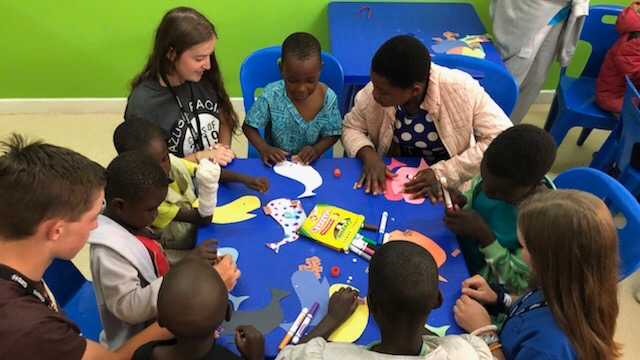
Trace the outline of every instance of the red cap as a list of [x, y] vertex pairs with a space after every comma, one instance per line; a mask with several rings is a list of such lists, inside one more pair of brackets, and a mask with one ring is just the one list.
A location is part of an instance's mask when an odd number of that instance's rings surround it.
[[341, 173], [340, 169], [339, 168], [335, 168], [333, 173], [335, 177], [340, 177]]
[[331, 273], [333, 277], [335, 277], [339, 276], [340, 270], [341, 269], [337, 266], [333, 266], [331, 269]]

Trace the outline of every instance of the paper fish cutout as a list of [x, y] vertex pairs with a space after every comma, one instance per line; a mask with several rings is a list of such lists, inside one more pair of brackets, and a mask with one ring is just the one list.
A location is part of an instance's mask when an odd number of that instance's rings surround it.
[[227, 224], [245, 221], [251, 219], [257, 215], [249, 213], [261, 207], [261, 201], [257, 196], [251, 195], [245, 195], [231, 202], [221, 206], [216, 207], [213, 214], [212, 223], [217, 224]]
[[[390, 232], [389, 241], [396, 241], [400, 240], [409, 241], [421, 246], [427, 250], [431, 254], [439, 268], [446, 262], [447, 256], [445, 252], [436, 242], [424, 235], [414, 230], [408, 229], [404, 231], [397, 230]], [[439, 281], [448, 282], [445, 278], [439, 275]]]
[[[338, 342], [355, 342], [362, 334], [367, 327], [369, 315], [369, 309], [367, 304], [359, 304], [353, 314], [339, 327], [331, 335], [328, 339], [329, 341]], [[349, 285], [336, 283], [329, 288], [329, 297], [343, 287], [349, 287], [358, 290], [358, 289]]]
[[283, 239], [277, 242], [270, 243], [266, 243], [266, 246], [278, 253], [280, 246], [297, 240], [299, 236], [297, 232], [301, 225], [306, 220], [307, 216], [299, 200], [292, 200], [284, 198], [279, 198], [269, 202], [263, 209], [265, 214], [269, 215], [278, 222], [284, 231], [284, 235]]
[[418, 167], [409, 167], [404, 163], [398, 161], [394, 158], [392, 158], [391, 163], [386, 167], [391, 171], [398, 169], [394, 172], [399, 176], [392, 178], [386, 177], [386, 194], [384, 195], [387, 200], [394, 201], [398, 201], [404, 199], [405, 202], [417, 205], [422, 204], [425, 200], [425, 198], [411, 199], [411, 194], [402, 193], [404, 184], [409, 181], [411, 177], [415, 177], [418, 172], [424, 169], [428, 169], [429, 165], [422, 158]]
[[298, 163], [293, 163], [290, 161], [282, 161], [274, 166], [273, 168], [276, 173], [280, 175], [302, 183], [305, 187], [305, 192], [296, 198], [302, 198], [316, 195], [313, 191], [322, 185], [323, 179], [316, 169], [309, 165], [302, 165]]
[[224, 329], [221, 335], [232, 335], [237, 331], [235, 330], [238, 325], [252, 325], [263, 334], [266, 335], [275, 329], [282, 321], [284, 317], [282, 309], [280, 305], [280, 300], [290, 295], [291, 293], [272, 287], [270, 288], [272, 297], [269, 305], [259, 310], [241, 311], [233, 312], [230, 322], [223, 322], [222, 326]]
[[425, 328], [432, 332], [440, 337], [442, 337], [446, 336], [446, 333], [450, 327], [450, 325], [446, 325], [439, 327], [435, 327], [428, 325], [430, 324], [425, 324]]
[[[309, 326], [316, 326], [326, 314], [328, 309], [330, 284], [325, 276], [320, 282], [311, 271], [295, 271], [291, 277], [291, 284], [300, 302], [300, 309], [305, 307], [309, 309], [311, 308], [314, 302], [318, 302], [319, 306]], [[290, 322], [281, 324], [280, 327], [287, 331], [288, 331], [292, 323]]]

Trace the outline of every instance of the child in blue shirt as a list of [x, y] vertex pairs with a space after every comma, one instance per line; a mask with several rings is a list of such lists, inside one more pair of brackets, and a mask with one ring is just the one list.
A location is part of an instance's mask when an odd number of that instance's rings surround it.
[[[282, 57], [279, 65], [283, 80], [268, 84], [249, 111], [243, 125], [243, 132], [251, 143], [258, 151], [265, 165], [271, 166], [270, 162], [277, 163], [285, 160], [287, 156], [292, 156], [292, 161], [308, 164], [315, 160], [334, 145], [340, 137], [342, 121], [338, 106], [338, 100], [334, 91], [318, 81], [323, 64], [321, 58], [321, 48], [319, 42], [313, 35], [306, 33], [294, 33], [285, 40], [282, 46]], [[260, 135], [258, 129], [264, 129], [264, 140]]]
[[481, 164], [481, 173], [471, 180], [472, 188], [463, 195], [455, 189], [450, 189], [455, 210], [446, 210], [445, 221], [446, 227], [456, 234], [470, 274], [479, 274], [490, 282], [498, 282], [510, 292], [519, 294], [527, 288], [530, 275], [529, 269], [522, 259], [522, 248], [518, 241], [516, 228], [519, 205], [522, 201], [535, 194], [553, 189], [554, 185], [545, 175], [553, 164], [556, 154], [556, 146], [552, 137], [545, 131], [532, 125], [518, 125], [504, 131], [489, 145]]

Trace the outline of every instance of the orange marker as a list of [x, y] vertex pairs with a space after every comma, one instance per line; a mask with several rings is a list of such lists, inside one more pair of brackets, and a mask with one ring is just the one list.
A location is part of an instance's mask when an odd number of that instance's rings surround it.
[[278, 348], [280, 350], [282, 350], [290, 341], [293, 337], [297, 330], [300, 326], [306, 316], [308, 312], [308, 308], [304, 307], [292, 325], [280, 344]]

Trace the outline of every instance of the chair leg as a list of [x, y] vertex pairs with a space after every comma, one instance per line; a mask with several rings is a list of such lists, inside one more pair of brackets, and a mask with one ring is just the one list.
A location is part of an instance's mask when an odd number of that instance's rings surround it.
[[583, 128], [583, 129], [577, 141], [577, 145], [581, 147], [591, 132], [593, 130], [590, 128]]
[[543, 129], [549, 132], [549, 131], [554, 123], [558, 114], [558, 105], [557, 94], [554, 98], [551, 106], [546, 120]]
[[607, 173], [611, 170], [615, 162], [615, 154], [617, 147], [618, 141], [617, 137], [611, 134], [606, 140], [596, 154], [589, 166]]
[[549, 131], [550, 134], [554, 139], [559, 148], [561, 144], [569, 130], [575, 125], [566, 123], [568, 119], [564, 119], [562, 112], [560, 112], [554, 122]]
[[619, 182], [628, 189], [631, 194], [636, 198], [640, 193], [640, 176], [637, 171], [629, 170], [628, 166], [624, 171], [623, 170], [618, 178]]

